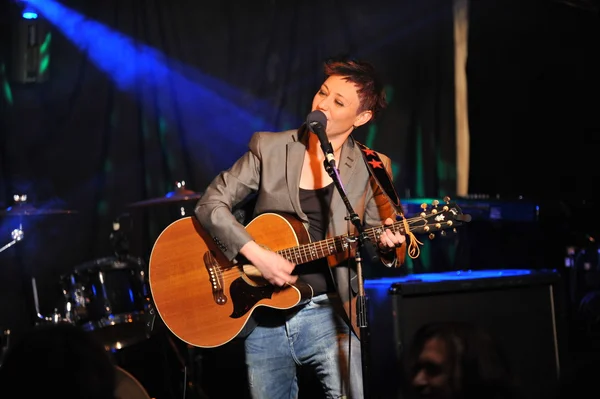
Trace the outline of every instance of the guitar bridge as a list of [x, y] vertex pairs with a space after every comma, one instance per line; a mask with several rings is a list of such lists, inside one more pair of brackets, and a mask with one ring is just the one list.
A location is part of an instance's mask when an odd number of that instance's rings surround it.
[[221, 305], [226, 304], [228, 299], [223, 290], [223, 273], [221, 268], [216, 259], [211, 251], [206, 251], [203, 257], [205, 266], [208, 273], [209, 279], [211, 284], [211, 288], [213, 293], [213, 298], [216, 304]]

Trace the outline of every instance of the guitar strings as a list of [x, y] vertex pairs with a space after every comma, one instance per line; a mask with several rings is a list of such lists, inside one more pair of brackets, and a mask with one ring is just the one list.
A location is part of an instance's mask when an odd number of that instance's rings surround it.
[[[313, 243], [301, 244], [303, 245], [276, 251], [288, 260], [296, 262], [297, 264], [306, 262], [337, 253], [339, 246], [340, 251], [348, 247], [343, 244], [343, 240], [348, 240], [351, 234], [341, 235], [342, 236], [328, 238], [324, 240]], [[403, 217], [401, 221], [393, 223], [390, 227], [395, 231], [401, 227], [404, 229], [404, 233], [409, 236], [409, 240], [408, 252], [409, 256], [414, 259], [418, 257], [420, 253], [420, 249], [418, 245], [424, 245], [416, 237], [412, 231], [415, 228], [423, 226], [423, 221], [426, 221], [432, 217], [436, 217], [448, 211], [447, 209], [442, 212], [412, 217], [407, 219]], [[388, 226], [378, 226], [380, 227], [367, 229], [368, 233], [372, 233], [374, 239], [378, 240], [380, 234], [377, 232], [382, 228]], [[444, 222], [436, 222], [436, 228], [440, 230], [442, 225], [452, 226], [450, 222], [446, 221]]]

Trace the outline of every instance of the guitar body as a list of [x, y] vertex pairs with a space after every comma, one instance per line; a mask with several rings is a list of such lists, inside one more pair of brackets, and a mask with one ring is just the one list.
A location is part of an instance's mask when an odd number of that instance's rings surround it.
[[[289, 309], [312, 298], [312, 288], [299, 282], [282, 288], [269, 285], [253, 265], [235, 264], [226, 258], [208, 233], [201, 226], [195, 217], [185, 217], [172, 223], [160, 234], [152, 250], [149, 263], [149, 285], [156, 310], [167, 327], [179, 338], [190, 345], [207, 348], [223, 345], [240, 334], [255, 309], [260, 306], [282, 309]], [[255, 218], [245, 228], [257, 243], [274, 252], [309, 242], [308, 233], [300, 221], [289, 215], [266, 213]]]
[[[195, 217], [185, 217], [170, 224], [159, 236], [152, 250], [149, 263], [149, 284], [155, 307], [167, 327], [179, 338], [190, 345], [207, 348], [223, 345], [239, 335], [247, 324], [254, 310], [260, 306], [282, 309], [288, 309], [311, 299], [313, 294], [311, 287], [300, 282], [283, 287], [276, 287], [268, 283], [254, 265], [230, 262], [223, 254], [210, 235], [201, 226]], [[318, 259], [347, 252], [350, 246], [348, 236], [329, 237], [321, 241], [311, 242], [306, 228], [296, 217], [287, 214], [265, 213], [252, 220], [245, 228], [257, 243], [299, 265]], [[471, 220], [470, 215], [463, 215], [459, 207], [447, 198], [444, 205], [434, 200], [434, 207], [428, 212], [423, 212], [416, 217], [400, 220], [385, 226], [408, 236], [409, 255], [416, 256], [411, 254], [420, 243], [414, 236], [415, 232], [432, 234], [433, 232], [457, 227]], [[377, 242], [384, 226], [377, 226], [364, 231], [372, 242]], [[348, 314], [357, 306], [353, 303], [351, 308], [346, 304], [345, 309]], [[353, 318], [353, 328], [358, 335], [358, 329]]]

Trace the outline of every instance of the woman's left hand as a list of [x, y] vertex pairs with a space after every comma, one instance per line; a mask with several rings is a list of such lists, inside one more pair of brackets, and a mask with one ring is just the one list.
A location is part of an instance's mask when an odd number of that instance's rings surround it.
[[[406, 237], [398, 231], [394, 232], [389, 228], [385, 228], [383, 233], [380, 235], [379, 240], [378, 246], [380, 251], [385, 253], [390, 252], [394, 249], [401, 246], [406, 241]], [[384, 221], [384, 225], [389, 226], [394, 223], [393, 219], [388, 218]]]

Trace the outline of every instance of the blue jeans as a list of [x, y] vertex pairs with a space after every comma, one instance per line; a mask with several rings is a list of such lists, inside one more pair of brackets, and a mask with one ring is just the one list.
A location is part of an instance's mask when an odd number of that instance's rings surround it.
[[[315, 370], [316, 375], [322, 385], [326, 398], [344, 398], [359, 399], [363, 397], [361, 356], [360, 342], [348, 325], [342, 315], [343, 310], [337, 296], [333, 294], [323, 294], [315, 297], [308, 303], [288, 311], [266, 310], [272, 314], [268, 322], [262, 322], [245, 338], [245, 352], [251, 396], [256, 399], [297, 399], [299, 389], [296, 371], [296, 366], [307, 366]], [[350, 337], [351, 351], [349, 352], [348, 337]]]

